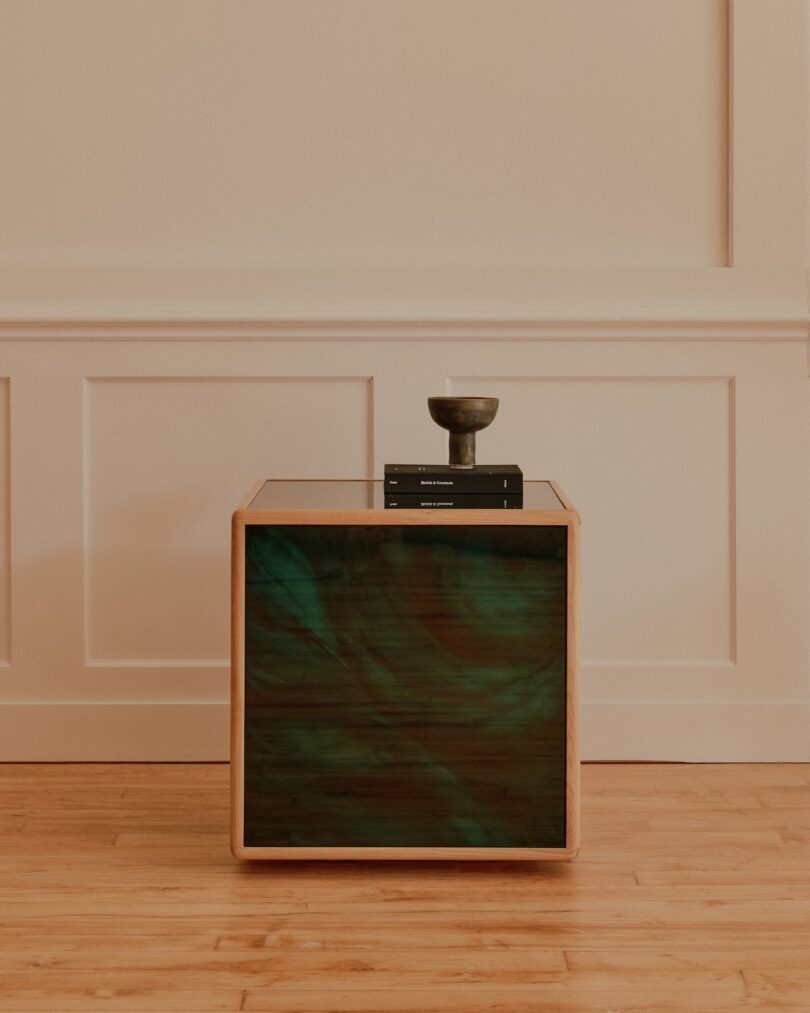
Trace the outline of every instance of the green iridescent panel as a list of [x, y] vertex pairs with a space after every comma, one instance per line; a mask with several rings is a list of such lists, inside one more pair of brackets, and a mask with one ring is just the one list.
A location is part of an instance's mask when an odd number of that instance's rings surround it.
[[566, 526], [491, 525], [263, 526], [246, 527], [245, 712], [245, 845], [249, 847], [565, 847], [566, 586]]

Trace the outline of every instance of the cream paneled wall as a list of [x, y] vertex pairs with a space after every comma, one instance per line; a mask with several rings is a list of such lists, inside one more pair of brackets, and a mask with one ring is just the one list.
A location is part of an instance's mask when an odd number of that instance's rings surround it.
[[222, 341], [187, 343], [154, 341], [15, 343], [4, 346], [15, 388], [12, 485], [12, 662], [3, 679], [2, 738], [7, 756], [224, 756], [227, 703], [228, 519], [235, 502], [257, 475], [378, 476], [386, 459], [443, 459], [446, 441], [424, 411], [425, 397], [438, 391], [495, 393], [504, 403], [496, 425], [479, 439], [481, 460], [518, 459], [527, 475], [559, 478], [584, 516], [583, 683], [588, 756], [692, 758], [800, 757], [806, 748], [810, 576], [807, 347], [804, 342], [676, 342]]
[[480, 460], [515, 460], [530, 477], [559, 479], [583, 516], [582, 654], [585, 757], [628, 759], [810, 759], [810, 394], [807, 279], [807, 3], [797, 0], [660, 0], [489, 2], [482, 0], [290, 0], [73, 2], [8, 1], [0, 6], [0, 95], [4, 95], [0, 261], [0, 759], [224, 759], [227, 748], [229, 515], [256, 477], [379, 477], [386, 460], [443, 459], [446, 444], [423, 404], [430, 393], [492, 393], [503, 400], [498, 420], [479, 440]]

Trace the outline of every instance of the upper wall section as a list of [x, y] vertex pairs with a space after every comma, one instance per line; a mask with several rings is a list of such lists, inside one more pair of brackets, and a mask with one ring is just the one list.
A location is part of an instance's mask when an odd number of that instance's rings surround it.
[[0, 316], [9, 321], [78, 318], [495, 319], [758, 319], [806, 330], [806, 0], [615, 0], [607, 5], [585, 0], [340, 0], [184, 0], [110, 4], [104, 0], [63, 0], [59, 4], [14, 2], [4, 5], [0, 37], [0, 94], [4, 95], [0, 251]]
[[263, 264], [724, 266], [727, 262], [727, 6], [724, 0], [623, 0], [605, 5], [586, 0], [492, 3], [488, 0], [369, 0], [222, 4], [219, 0], [116, 4], [101, 2], [10, 5], [0, 43], [0, 92], [16, 96], [4, 124], [5, 142], [14, 153], [5, 173], [1, 259], [35, 263], [226, 261]]

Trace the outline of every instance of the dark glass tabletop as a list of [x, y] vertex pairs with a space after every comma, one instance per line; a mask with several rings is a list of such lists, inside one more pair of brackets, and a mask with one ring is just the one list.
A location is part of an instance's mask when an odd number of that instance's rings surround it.
[[[383, 481], [379, 480], [266, 480], [246, 508], [250, 510], [295, 509], [353, 510], [380, 509], [384, 507]], [[564, 506], [549, 481], [523, 481], [523, 509], [542, 510], [565, 510]]]

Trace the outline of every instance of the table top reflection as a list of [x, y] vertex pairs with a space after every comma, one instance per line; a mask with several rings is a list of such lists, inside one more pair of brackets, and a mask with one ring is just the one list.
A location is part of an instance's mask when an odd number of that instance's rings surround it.
[[[382, 480], [281, 480], [269, 479], [263, 483], [245, 509], [252, 510], [300, 509], [305, 510], [375, 510], [384, 508], [384, 484]], [[562, 511], [566, 509], [549, 481], [525, 480], [523, 486], [523, 509], [551, 511]]]

